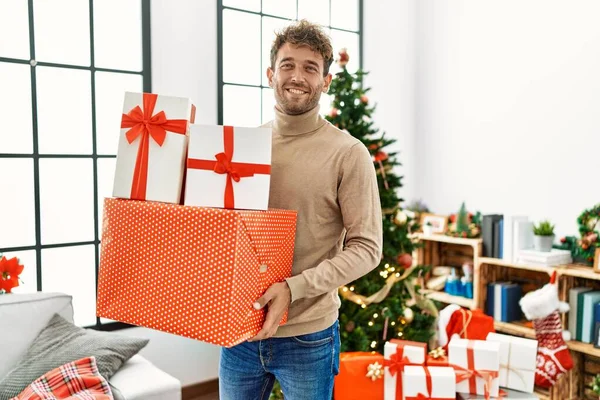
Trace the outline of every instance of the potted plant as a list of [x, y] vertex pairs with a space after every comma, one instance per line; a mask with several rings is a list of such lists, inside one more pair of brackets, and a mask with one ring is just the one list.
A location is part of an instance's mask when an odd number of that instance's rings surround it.
[[549, 252], [551, 251], [555, 235], [554, 234], [554, 225], [548, 220], [544, 220], [538, 224], [533, 226], [534, 236], [534, 248], [538, 251]]

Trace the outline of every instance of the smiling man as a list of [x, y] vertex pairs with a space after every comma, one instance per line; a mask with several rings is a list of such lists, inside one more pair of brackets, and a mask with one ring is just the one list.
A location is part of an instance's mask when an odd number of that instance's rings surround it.
[[[292, 277], [271, 286], [255, 304], [256, 308], [269, 307], [262, 330], [254, 338], [237, 346], [222, 349], [219, 376], [221, 400], [239, 400], [268, 399], [275, 379], [280, 382], [285, 398], [289, 400], [331, 400], [334, 377], [338, 372], [340, 340], [337, 318], [340, 302], [337, 289], [369, 272], [379, 264], [382, 250], [382, 220], [379, 195], [373, 162], [366, 147], [357, 139], [333, 126], [319, 115], [320, 94], [327, 92], [332, 78], [329, 69], [333, 60], [332, 45], [319, 26], [301, 20], [278, 33], [271, 49], [271, 65], [266, 72], [276, 100], [275, 119], [265, 126], [272, 128], [273, 136], [270, 208], [298, 210], [298, 216]], [[278, 324], [286, 310], [290, 311], [287, 323], [279, 328]]]

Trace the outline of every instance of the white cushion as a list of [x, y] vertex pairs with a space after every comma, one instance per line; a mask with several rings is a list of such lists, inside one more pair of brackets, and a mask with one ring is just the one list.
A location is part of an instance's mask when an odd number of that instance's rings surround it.
[[33, 341], [50, 320], [56, 312], [68, 321], [73, 322], [72, 296], [60, 293], [53, 293], [37, 292], [25, 294], [6, 294], [0, 295], [0, 342], [2, 346], [2, 357], [0, 357], [0, 381], [14, 367]]
[[110, 384], [114, 391], [115, 399], [140, 400], [181, 400], [181, 382], [158, 368], [140, 355], [135, 355], [123, 365], [120, 370], [111, 377]]

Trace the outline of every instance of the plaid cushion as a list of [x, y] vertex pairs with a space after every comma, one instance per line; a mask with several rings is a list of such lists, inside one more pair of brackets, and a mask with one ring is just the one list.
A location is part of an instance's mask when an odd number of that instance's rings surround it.
[[37, 379], [22, 392], [11, 400], [104, 400], [112, 400], [113, 398], [109, 385], [105, 379], [99, 374], [96, 362], [95, 357], [87, 357], [76, 361], [68, 363], [56, 368]]

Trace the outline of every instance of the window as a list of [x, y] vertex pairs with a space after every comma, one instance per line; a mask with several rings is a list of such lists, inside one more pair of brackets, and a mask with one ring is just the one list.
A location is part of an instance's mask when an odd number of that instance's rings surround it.
[[[292, 21], [304, 18], [312, 22], [320, 24], [331, 37], [335, 58], [341, 48], [347, 48], [350, 55], [350, 61], [347, 67], [350, 72], [355, 72], [361, 64], [362, 0], [219, 0], [218, 8], [219, 72], [219, 114], [218, 118], [219, 124], [242, 126], [257, 126], [272, 119], [275, 102], [272, 90], [268, 85], [265, 71], [270, 64], [270, 50], [275, 31], [281, 29]], [[331, 99], [328, 95], [321, 95], [321, 115], [329, 112]], [[330, 70], [333, 75], [340, 70], [335, 61]]]
[[57, 291], [72, 294], [76, 324], [101, 329], [119, 328], [119, 324], [95, 318], [96, 285], [99, 260], [103, 198], [111, 195], [124, 91], [151, 91], [149, 15], [149, 0], [3, 0], [0, 5], [0, 118], [3, 122], [0, 135], [0, 252], [9, 257], [18, 256], [25, 268], [21, 276], [22, 284], [14, 292]]

